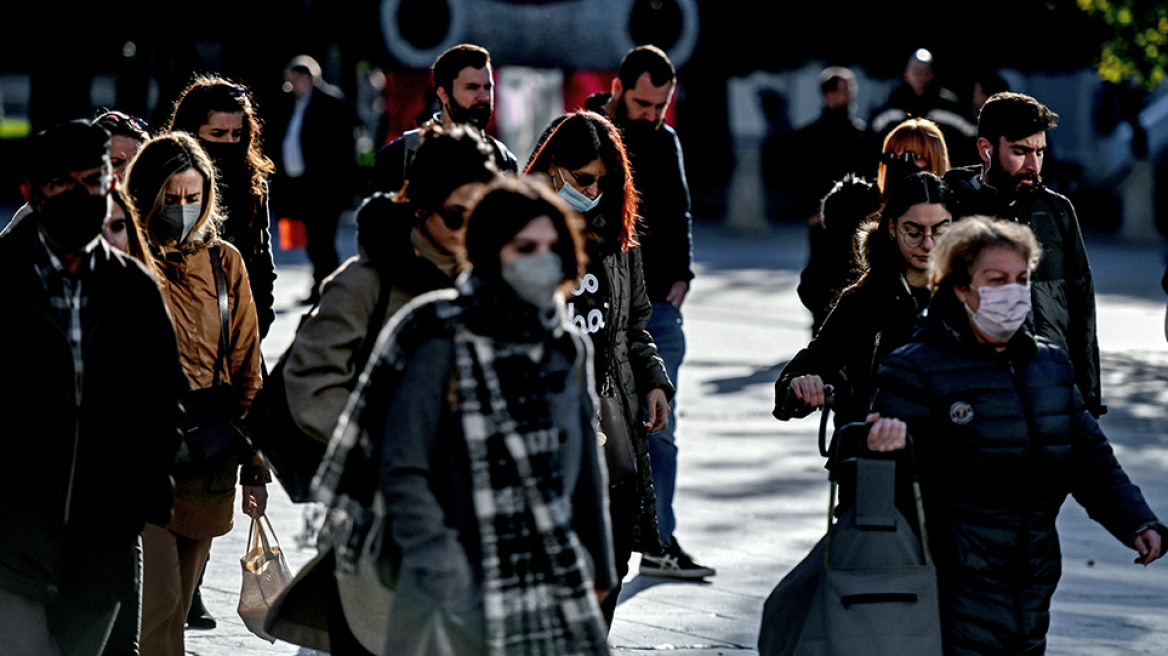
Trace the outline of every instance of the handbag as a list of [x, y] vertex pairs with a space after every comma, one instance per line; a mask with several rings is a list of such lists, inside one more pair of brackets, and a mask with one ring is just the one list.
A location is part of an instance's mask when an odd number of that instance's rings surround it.
[[[908, 449], [919, 536], [895, 505], [897, 468], [906, 464], [868, 456], [838, 461], [841, 441], [867, 439], [868, 424], [852, 422], [836, 431], [831, 450], [835, 464], [831, 480], [828, 531], [810, 553], [777, 585], [764, 604], [758, 643], [760, 656], [865, 655], [941, 655], [942, 645], [937, 581], [925, 528], [924, 513], [910, 439]], [[838, 478], [844, 475], [855, 476], [855, 500], [834, 522]]]
[[252, 518], [248, 541], [248, 550], [240, 560], [242, 572], [241, 592], [237, 610], [246, 627], [255, 635], [273, 643], [277, 640], [264, 630], [265, 619], [271, 607], [293, 578], [267, 515]]
[[610, 485], [615, 485], [635, 477], [638, 471], [632, 436], [619, 394], [612, 385], [610, 378], [606, 377], [606, 381], [599, 397], [599, 429], [598, 439], [603, 446]]

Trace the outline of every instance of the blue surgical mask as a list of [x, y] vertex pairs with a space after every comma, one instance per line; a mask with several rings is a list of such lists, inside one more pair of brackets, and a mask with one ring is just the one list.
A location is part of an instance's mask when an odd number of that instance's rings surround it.
[[591, 199], [565, 180], [561, 169], [557, 168], [562, 185], [557, 192], [559, 196], [565, 200], [572, 208], [581, 213], [587, 212], [595, 208], [604, 194], [598, 194], [595, 199]]
[[177, 243], [184, 243], [188, 237], [192, 229], [202, 213], [203, 204], [188, 204], [184, 205], [165, 205], [157, 218], [159, 224], [155, 229], [156, 234], [161, 238], [173, 237]]

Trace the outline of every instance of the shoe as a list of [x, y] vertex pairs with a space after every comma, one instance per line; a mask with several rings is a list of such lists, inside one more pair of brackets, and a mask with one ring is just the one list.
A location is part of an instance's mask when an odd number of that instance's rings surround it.
[[663, 554], [659, 555], [642, 555], [639, 571], [642, 575], [694, 580], [715, 576], [716, 569], [701, 565], [695, 562], [690, 555], [683, 551], [674, 538]]
[[214, 629], [217, 625], [215, 618], [210, 614], [203, 603], [199, 589], [196, 589], [193, 597], [192, 604], [187, 616], [187, 628], [196, 629]]

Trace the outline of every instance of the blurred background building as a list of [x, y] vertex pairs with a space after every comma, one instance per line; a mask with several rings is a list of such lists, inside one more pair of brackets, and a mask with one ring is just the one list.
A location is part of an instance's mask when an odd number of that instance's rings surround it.
[[746, 231], [764, 230], [774, 221], [805, 221], [794, 209], [786, 174], [807, 156], [787, 146], [794, 131], [818, 118], [821, 100], [817, 75], [827, 65], [849, 66], [858, 76], [855, 116], [868, 121], [901, 81], [907, 59], [921, 47], [931, 51], [939, 81], [975, 114], [974, 84], [985, 72], [996, 72], [1012, 90], [1032, 94], [1063, 116], [1059, 128], [1050, 134], [1050, 159], [1044, 174], [1051, 186], [1073, 198], [1084, 228], [1158, 239], [1168, 222], [1168, 198], [1158, 199], [1168, 135], [1168, 99], [1161, 88], [1151, 93], [1100, 81], [1094, 69], [1102, 29], [1073, 3], [986, 0], [957, 19], [920, 3], [753, 3], [701, 0], [266, 0], [171, 3], [124, 0], [116, 3], [9, 3], [3, 11], [6, 37], [0, 45], [0, 205], [19, 204], [13, 166], [22, 137], [50, 123], [114, 108], [146, 118], [154, 128], [162, 125], [176, 95], [195, 72], [215, 71], [251, 87], [262, 109], [282, 90], [284, 65], [296, 54], [311, 54], [322, 63], [325, 80], [339, 87], [359, 112], [361, 162], [370, 167], [374, 150], [433, 112], [428, 67], [440, 52], [460, 42], [473, 42], [489, 48], [496, 68], [496, 112], [492, 128], [524, 162], [540, 129], [556, 114], [579, 107], [588, 93], [606, 90], [622, 55], [635, 44], [652, 43], [666, 49], [679, 67], [680, 87], [669, 119], [682, 138], [697, 219], [723, 220]]

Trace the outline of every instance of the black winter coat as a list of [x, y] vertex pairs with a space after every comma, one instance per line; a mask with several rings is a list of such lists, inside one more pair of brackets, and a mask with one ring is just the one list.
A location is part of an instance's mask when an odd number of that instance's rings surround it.
[[915, 441], [931, 546], [938, 568], [944, 640], [947, 654], [1041, 654], [1045, 646], [1050, 603], [1062, 571], [1056, 517], [1067, 495], [1072, 494], [1091, 516], [1122, 542], [1131, 546], [1136, 534], [1151, 525], [1164, 532], [1139, 491], [1120, 467], [1107, 440], [1073, 383], [1071, 365], [1064, 351], [1021, 330], [1002, 353], [975, 340], [962, 306], [948, 292], [935, 298], [912, 341], [886, 358], [879, 372], [873, 410], [905, 421]]
[[855, 233], [869, 216], [878, 211], [882, 202], [878, 186], [854, 175], [847, 175], [822, 198], [818, 224], [809, 227], [809, 256], [806, 266], [801, 273], [797, 292], [802, 303], [813, 315], [812, 334], [816, 335], [835, 304], [840, 293], [858, 279], [860, 274], [855, 255]]
[[920, 311], [924, 306], [928, 291], [920, 290], [915, 295], [900, 273], [873, 273], [861, 283], [843, 294], [812, 341], [784, 366], [775, 384], [775, 406], [772, 414], [778, 419], [783, 420], [809, 415], [812, 410], [789, 389], [793, 378], [805, 375], [818, 375], [835, 389], [835, 423], [837, 427], [851, 422], [864, 421], [874, 389], [873, 385], [877, 369], [887, 355], [910, 340]]
[[0, 239], [0, 342], [6, 346], [0, 378], [0, 416], [4, 417], [4, 449], [0, 470], [0, 588], [49, 603], [62, 591], [97, 601], [123, 598], [135, 589], [134, 545], [146, 521], [165, 525], [170, 519], [174, 495], [170, 477], [179, 440], [180, 398], [187, 388], [172, 322], [157, 286], [136, 260], [99, 240], [91, 257], [92, 270], [83, 278], [82, 287], [88, 301], [81, 311], [83, 353], [80, 405], [75, 392], [73, 355], [66, 334], [32, 262], [38, 222], [32, 214]]
[[1032, 297], [1031, 321], [1036, 333], [1066, 351], [1074, 365], [1076, 384], [1083, 395], [1089, 411], [1098, 418], [1105, 410], [1101, 404], [1100, 364], [1096, 325], [1095, 292], [1085, 246], [1074, 207], [1067, 198], [1045, 187], [1023, 195], [1012, 205], [993, 188], [983, 184], [980, 178], [981, 166], [950, 170], [944, 177], [957, 196], [955, 218], [979, 214], [1009, 219], [1028, 226], [1033, 230], [1043, 250], [1042, 258], [1031, 279]]
[[638, 463], [637, 509], [633, 532], [633, 550], [645, 553], [658, 553], [661, 549], [657, 522], [656, 499], [649, 456], [649, 440], [644, 428], [641, 408], [647, 393], [656, 388], [662, 389], [669, 400], [673, 398], [674, 388], [650, 335], [646, 329], [652, 310], [645, 289], [640, 248], [635, 246], [627, 251], [610, 252], [593, 261], [590, 267], [602, 266], [609, 286], [609, 310], [605, 318], [608, 341], [606, 347], [594, 350], [597, 354], [608, 353], [607, 361], [595, 361], [594, 368], [598, 395], [607, 378], [619, 393], [631, 434], [638, 437], [633, 444]]

